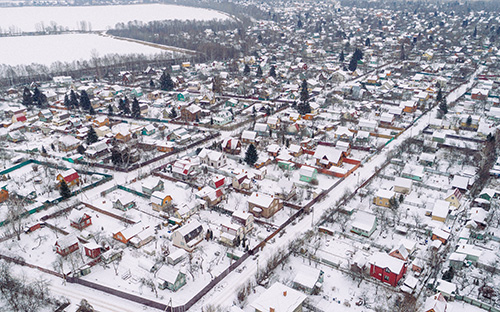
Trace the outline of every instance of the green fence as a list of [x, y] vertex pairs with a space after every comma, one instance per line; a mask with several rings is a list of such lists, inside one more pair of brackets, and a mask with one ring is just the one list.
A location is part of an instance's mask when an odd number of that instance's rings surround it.
[[[84, 187], [80, 189], [73, 191], [71, 195], [75, 195], [110, 181], [113, 177], [112, 175], [104, 174], [96, 172], [81, 170], [77, 170], [77, 172], [89, 175], [99, 175], [104, 177], [98, 181]], [[41, 162], [36, 160], [30, 159], [0, 172], [0, 175], [5, 175], [10, 173], [27, 165], [32, 164], [36, 164], [58, 169], [61, 170], [67, 170], [68, 168], [45, 162]], [[23, 218], [57, 204], [64, 200], [63, 196], [52, 200], [48, 200], [42, 203], [41, 205], [26, 211], [21, 214], [19, 218]], [[0, 221], [0, 227], [8, 224], [11, 221], [7, 219]]]

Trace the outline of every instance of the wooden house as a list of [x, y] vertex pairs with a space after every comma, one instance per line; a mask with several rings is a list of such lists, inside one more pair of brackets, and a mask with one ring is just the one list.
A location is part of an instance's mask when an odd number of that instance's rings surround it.
[[227, 138], [222, 141], [222, 145], [221, 145], [224, 152], [233, 155], [239, 155], [241, 152], [241, 147], [242, 145], [240, 140], [233, 138]]
[[353, 222], [351, 223], [351, 227], [350, 231], [359, 235], [367, 237], [370, 237], [376, 229], [377, 225], [377, 219], [375, 215], [364, 211], [357, 211], [353, 217]]
[[72, 169], [67, 170], [60, 173], [56, 176], [56, 180], [59, 187], [60, 183], [64, 180], [66, 184], [70, 187], [77, 185], [80, 183], [80, 177], [76, 170]]
[[92, 221], [91, 216], [85, 213], [84, 214], [78, 217], [70, 219], [70, 226], [71, 226], [80, 230], [82, 230], [87, 227], [91, 225], [92, 225]]
[[158, 211], [162, 211], [166, 208], [170, 207], [172, 204], [172, 196], [164, 192], [156, 191], [151, 194], [151, 202], [153, 210]]
[[295, 289], [305, 293], [311, 295], [319, 291], [322, 285], [324, 277], [324, 271], [309, 266], [303, 265], [297, 270], [298, 273], [294, 276], [292, 287]]
[[317, 169], [315, 168], [304, 165], [300, 168], [299, 173], [300, 177], [299, 180], [305, 182], [310, 183], [314, 180], [317, 179]]
[[379, 252], [372, 255], [369, 262], [370, 264], [370, 276], [371, 276], [381, 281], [389, 284], [395, 288], [406, 272], [407, 268], [405, 261], [399, 259], [391, 256], [385, 253]]
[[306, 295], [298, 291], [278, 282], [276, 282], [251, 303], [250, 305], [254, 310], [256, 312], [302, 312], [302, 306], [307, 297]]
[[443, 245], [447, 244], [448, 241], [451, 235], [449, 232], [441, 229], [433, 229], [432, 233], [431, 240], [437, 240], [441, 241]]
[[1, 188], [3, 189], [0, 189], [0, 203], [5, 202], [9, 197], [9, 192], [5, 189]]
[[186, 274], [176, 269], [166, 266], [164, 266], [155, 274], [158, 279], [158, 288], [163, 289], [161, 290], [167, 289], [175, 292], [176, 291], [186, 284]]
[[101, 246], [93, 242], [90, 242], [83, 245], [84, 249], [85, 255], [93, 259], [100, 257], [101, 253]]
[[144, 226], [139, 222], [123, 229], [117, 232], [113, 233], [113, 238], [125, 244], [132, 244], [132, 239], [142, 233], [145, 233], [144, 237], [139, 240], [143, 243], [140, 245], [144, 245], [147, 242], [152, 240], [153, 238], [151, 235], [149, 226]]
[[150, 195], [154, 192], [159, 191], [163, 191], [164, 189], [164, 183], [161, 179], [157, 178], [159, 179], [151, 179], [147, 181], [142, 184], [142, 192], [145, 194]]
[[410, 193], [412, 189], [412, 180], [400, 177], [396, 177], [394, 181], [394, 186], [393, 188], [394, 192], [407, 195], [410, 194]]
[[458, 188], [456, 188], [452, 190], [446, 195], [444, 200], [450, 203], [450, 206], [454, 207], [456, 209], [460, 207], [461, 205], [462, 194]]
[[198, 156], [203, 164], [213, 167], [217, 169], [222, 167], [226, 165], [227, 161], [227, 157], [226, 155], [222, 153], [217, 151], [204, 148], [199, 152]]
[[269, 218], [275, 214], [278, 211], [283, 208], [283, 204], [278, 198], [271, 195], [266, 195], [268, 194], [254, 192], [248, 199], [248, 211], [256, 217], [260, 217]]
[[220, 234], [219, 239], [221, 243], [231, 246], [235, 246], [236, 245], [240, 242], [244, 235], [244, 231], [243, 227], [239, 224], [230, 222], [225, 222], [220, 224]]
[[257, 139], [257, 134], [255, 131], [245, 130], [244, 130], [241, 135], [241, 140], [243, 143], [250, 144], [257, 144], [258, 140]]
[[118, 198], [113, 202], [113, 208], [114, 208], [125, 211], [129, 209], [136, 207], [135, 196], [129, 193], [126, 193]]
[[172, 237], [172, 241], [174, 246], [185, 249], [186, 251], [190, 252], [194, 250], [197, 244], [198, 244], [202, 241], [204, 237], [203, 232], [203, 226], [197, 221], [192, 221], [189, 223], [184, 225], [177, 230], [173, 232]]
[[390, 207], [391, 205], [391, 199], [395, 198], [395, 193], [392, 191], [383, 189], [379, 189], [375, 194], [373, 200], [373, 204], [384, 207]]
[[79, 249], [79, 243], [77, 237], [74, 235], [70, 234], [61, 238], [56, 241], [54, 248], [57, 253], [64, 257], [71, 253]]
[[409, 253], [407, 249], [402, 245], [398, 246], [400, 247], [395, 248], [389, 252], [389, 255], [398, 259], [405, 261], [407, 261], [409, 257]]
[[235, 210], [232, 215], [231, 222], [234, 223], [241, 225], [243, 228], [244, 234], [247, 234], [253, 230], [254, 226], [254, 218], [253, 214], [246, 212], [241, 211], [239, 210]]
[[60, 151], [64, 152], [68, 152], [76, 149], [81, 143], [81, 141], [70, 135], [64, 135], [66, 136], [62, 136], [57, 142], [57, 145]]
[[195, 104], [191, 104], [191, 105], [182, 108], [181, 111], [181, 118], [186, 121], [191, 122], [199, 120], [201, 117], [202, 110], [199, 106]]
[[332, 166], [336, 166], [338, 167], [342, 165], [343, 161], [343, 155], [342, 151], [333, 147], [322, 145], [318, 145], [314, 154], [313, 157], [316, 161], [316, 165], [328, 169]]

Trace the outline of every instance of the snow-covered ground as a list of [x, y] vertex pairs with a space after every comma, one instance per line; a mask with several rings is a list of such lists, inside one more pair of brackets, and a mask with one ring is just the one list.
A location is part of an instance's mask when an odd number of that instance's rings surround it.
[[[133, 21], [147, 22], [158, 20], [200, 20], [227, 19], [228, 15], [212, 10], [206, 9], [172, 5], [154, 4], [141, 4], [139, 5], [88, 6], [82, 6], [60, 7], [56, 6], [38, 7], [18, 7], [0, 8], [0, 26], [1, 32], [22, 32], [39, 31], [55, 26], [61, 26], [65, 29], [72, 30], [105, 30], [115, 26], [117, 23]], [[86, 24], [84, 28], [82, 24]]]
[[72, 62], [78, 60], [89, 60], [93, 57], [111, 54], [141, 54], [152, 55], [166, 52], [158, 48], [131, 42], [109, 38], [93, 34], [65, 34], [63, 35], [31, 36], [11, 37], [4, 37], [0, 38], [0, 63], [15, 66], [15, 65], [36, 63], [40, 64], [49, 65], [55, 62]]

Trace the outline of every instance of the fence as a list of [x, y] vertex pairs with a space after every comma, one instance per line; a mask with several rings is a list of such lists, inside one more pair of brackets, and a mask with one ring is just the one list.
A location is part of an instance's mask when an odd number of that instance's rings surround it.
[[455, 298], [455, 300], [462, 301], [473, 305], [490, 312], [500, 312], [500, 309], [491, 305], [487, 304], [472, 298], [466, 296], [462, 296], [456, 295]]
[[[0, 175], [4, 175], [14, 171], [22, 167], [30, 164], [34, 164], [41, 165], [62, 170], [67, 170], [68, 168], [46, 162], [39, 161], [30, 159], [12, 167], [0, 172]], [[71, 193], [72, 197], [73, 196], [80, 193], [100, 185], [112, 179], [112, 176], [110, 175], [94, 172], [82, 170], [78, 170], [79, 173], [83, 173], [89, 175], [99, 175], [104, 177], [101, 180], [97, 181]], [[41, 205], [24, 212], [18, 218], [23, 218], [30, 215], [40, 211], [48, 208], [65, 200], [62, 196], [52, 200], [47, 200]], [[0, 221], [0, 227], [7, 224], [11, 221], [8, 219]]]

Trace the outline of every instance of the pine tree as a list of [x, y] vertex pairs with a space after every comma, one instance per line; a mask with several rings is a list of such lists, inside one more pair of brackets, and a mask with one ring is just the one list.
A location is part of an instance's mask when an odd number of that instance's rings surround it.
[[169, 73], [165, 72], [163, 72], [161, 77], [160, 78], [160, 89], [166, 91], [172, 91], [174, 88], [174, 84]]
[[474, 29], [473, 34], [473, 38], [476, 38], [477, 36], [477, 25]]
[[71, 89], [70, 96], [70, 103], [72, 108], [78, 108], [78, 99], [76, 93], [72, 90]]
[[301, 86], [300, 98], [301, 102], [307, 102], [309, 99], [308, 85], [306, 79], [303, 79]]
[[89, 110], [89, 114], [93, 116], [94, 114], [95, 116], [96, 112], [94, 108], [92, 107], [94, 106], [90, 106]]
[[297, 23], [297, 26], [299, 29], [302, 28], [303, 24], [300, 18], [299, 19]]
[[439, 88], [438, 93], [436, 99], [437, 102], [441, 102], [442, 98], [443, 100], [442, 90], [443, 89]]
[[67, 94], [65, 94], [64, 99], [64, 105], [68, 110], [71, 109], [71, 103]]
[[112, 151], [111, 159], [112, 163], [116, 166], [121, 164], [123, 159], [121, 153], [115, 148], [113, 148]]
[[353, 72], [357, 69], [357, 61], [354, 57], [354, 56], [350, 60], [348, 69]]
[[33, 103], [36, 105], [40, 107], [44, 105], [47, 101], [47, 99], [45, 95], [37, 88], [39, 87], [35, 87], [33, 94]]
[[256, 76], [258, 77], [262, 77], [263, 74], [261, 66], [259, 65], [257, 69]]
[[155, 87], [155, 84], [153, 80], [151, 79], [149, 83], [149, 87], [152, 89], [156, 88]]
[[297, 108], [299, 114], [304, 115], [305, 115], [311, 112], [311, 110], [310, 106], [308, 102], [309, 98], [309, 95], [307, 82], [304, 78], [301, 85], [300, 99], [301, 101]]
[[249, 68], [248, 64], [245, 64], [244, 70], [243, 73], [246, 77], [247, 76], [250, 74], [250, 66]]
[[446, 98], [443, 98], [440, 103], [439, 105], [439, 109], [442, 114], [443, 115], [447, 114], [448, 111]]
[[41, 151], [41, 152], [43, 155], [47, 154], [47, 151], [45, 147], [43, 145]]
[[84, 154], [85, 150], [85, 149], [83, 145], [79, 145], [77, 148], [77, 152], [82, 155]]
[[177, 117], [177, 113], [175, 109], [176, 108], [172, 108], [169, 114], [169, 118], [174, 119]]
[[130, 115], [131, 113], [130, 107], [130, 103], [128, 98], [126, 95], [124, 98], [124, 106], [123, 113], [126, 115]]
[[112, 104], [109, 104], [108, 107], [108, 115], [113, 115], [114, 112]]
[[276, 68], [275, 66], [271, 66], [269, 73], [269, 77], [270, 76], [274, 78], [276, 77]]
[[90, 145], [98, 141], [98, 137], [96, 132], [95, 131], [93, 127], [90, 127], [90, 128], [87, 134], [86, 141], [87, 144]]
[[89, 97], [86, 91], [84, 90], [82, 90], [80, 96], [80, 106], [84, 111], [90, 110], [91, 104]]
[[354, 54], [353, 53], [353, 58], [355, 58], [357, 62], [358, 61], [363, 59], [363, 52], [358, 48], [356, 48]]
[[141, 112], [139, 104], [139, 102], [135, 96], [132, 103], [132, 108], [131, 117], [134, 118], [140, 118], [141, 116]]
[[22, 100], [23, 105], [27, 107], [27, 108], [31, 108], [33, 104], [33, 101], [32, 94], [28, 87], [25, 87], [23, 91], [23, 102]]
[[365, 46], [370, 47], [371, 45], [370, 38], [367, 37], [365, 41]]
[[60, 195], [63, 199], [67, 199], [67, 198], [71, 197], [71, 192], [68, 186], [64, 180], [64, 178], [61, 182], [59, 192], [60, 190]]
[[404, 45], [403, 43], [401, 46], [400, 56], [400, 60], [404, 60], [406, 59], [406, 55]]
[[250, 144], [246, 152], [244, 160], [249, 166], [253, 166], [256, 162], [258, 160], [258, 156], [257, 151], [254, 145], [252, 144]]
[[468, 127], [470, 127], [472, 123], [472, 119], [471, 115], [469, 115], [466, 121], [467, 128]]
[[342, 63], [346, 60], [345, 59], [344, 50], [342, 50], [339, 57], [339, 62]]

